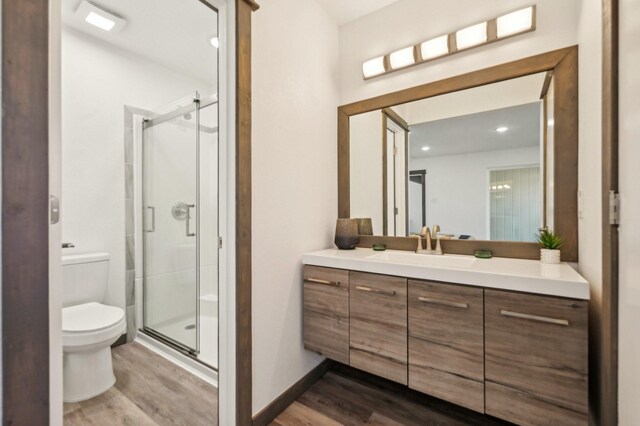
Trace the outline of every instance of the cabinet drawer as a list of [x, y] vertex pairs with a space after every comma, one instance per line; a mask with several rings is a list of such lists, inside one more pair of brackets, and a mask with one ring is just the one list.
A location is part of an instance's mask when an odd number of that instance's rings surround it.
[[484, 412], [484, 374], [483, 289], [423, 281], [410, 280], [408, 284], [409, 350], [409, 384], [411, 388], [480, 412]]
[[485, 290], [485, 346], [486, 410], [487, 414], [523, 424], [565, 424], [584, 423], [588, 412], [588, 355], [587, 302], [553, 297], [522, 294], [491, 290]]
[[403, 278], [356, 272], [351, 272], [350, 277], [350, 365], [357, 368], [406, 385], [407, 381], [407, 279]]
[[305, 265], [304, 270], [304, 344], [305, 348], [319, 353], [329, 358], [349, 365], [349, 271]]

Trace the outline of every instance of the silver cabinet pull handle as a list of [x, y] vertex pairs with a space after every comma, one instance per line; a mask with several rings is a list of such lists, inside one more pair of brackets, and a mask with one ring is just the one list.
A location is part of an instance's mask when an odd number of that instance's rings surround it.
[[465, 303], [454, 302], [443, 300], [435, 299], [424, 297], [418, 297], [418, 300], [421, 302], [427, 303], [444, 306], [451, 307], [467, 309], [469, 304]]
[[318, 279], [312, 278], [305, 278], [304, 280], [307, 282], [314, 283], [331, 286], [340, 286], [341, 283], [340, 282], [336, 282], [325, 280]]
[[500, 314], [504, 316], [531, 320], [541, 322], [567, 326], [569, 325], [569, 321], [564, 319], [558, 319], [554, 318], [521, 313], [507, 310], [500, 310]]
[[151, 212], [151, 228], [146, 230], [146, 232], [155, 232], [156, 228], [155, 227], [155, 207], [151, 206], [147, 206], [147, 210], [148, 208]]
[[392, 296], [396, 294], [396, 290], [390, 290], [378, 289], [370, 287], [362, 286], [356, 286], [356, 289], [360, 291], [368, 292], [385, 295]]
[[195, 233], [190, 232], [190, 224], [191, 214], [190, 209], [196, 206], [193, 204], [187, 204], [186, 207], [187, 207], [186, 216], [186, 236], [189, 237], [195, 236]]

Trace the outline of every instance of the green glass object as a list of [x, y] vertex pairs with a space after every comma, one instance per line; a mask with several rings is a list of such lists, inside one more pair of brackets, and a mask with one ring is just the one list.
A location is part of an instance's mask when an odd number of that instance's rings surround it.
[[379, 243], [377, 244], [373, 244], [372, 248], [373, 248], [374, 251], [385, 251], [386, 249], [386, 245], [384, 244]]
[[492, 251], [488, 250], [475, 250], [474, 252], [474, 256], [478, 258], [487, 259], [492, 258]]

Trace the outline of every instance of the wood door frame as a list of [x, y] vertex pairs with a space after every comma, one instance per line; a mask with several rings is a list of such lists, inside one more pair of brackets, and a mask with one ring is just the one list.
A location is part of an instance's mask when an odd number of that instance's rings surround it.
[[618, 155], [618, 99], [619, 89], [618, 85], [619, 43], [619, 0], [602, 0], [602, 27], [603, 31], [602, 48], [602, 155], [602, 223], [603, 238], [602, 251], [602, 290], [600, 303], [596, 300], [593, 309], [597, 311], [595, 320], [599, 323], [593, 327], [593, 333], [597, 333], [595, 354], [592, 354], [592, 367], [597, 378], [592, 387], [592, 405], [594, 409], [596, 424], [613, 425], [618, 423], [618, 337], [619, 303], [618, 225], [610, 223], [609, 197], [612, 192], [617, 194], [619, 189], [618, 175], [619, 171]]
[[[49, 112], [49, 8], [49, 0], [34, 0], [27, 2], [2, 2], [2, 99], [4, 114], [2, 122], [2, 326], [3, 422], [7, 424], [49, 424], [50, 403], [49, 384], [49, 278], [48, 258], [49, 220], [49, 178], [48, 174]], [[236, 214], [236, 419], [239, 426], [252, 424], [251, 353], [251, 13], [260, 7], [254, 0], [236, 0]]]
[[[557, 188], [554, 199], [555, 217], [555, 230], [565, 237], [565, 245], [562, 251], [563, 261], [578, 262], [578, 208], [577, 204], [578, 174], [578, 46], [571, 46], [442, 80], [367, 99], [338, 107], [338, 217], [350, 218], [350, 186], [349, 117], [355, 115], [436, 96], [542, 72], [553, 70], [556, 81], [555, 112], [555, 140], [564, 142], [555, 144], [556, 150], [554, 158], [554, 177]], [[538, 243], [470, 240], [449, 240], [443, 242], [445, 252], [459, 254], [473, 254], [473, 250], [480, 244], [481, 248], [492, 250], [496, 256], [499, 251], [501, 257], [539, 258], [539, 247]], [[397, 248], [409, 246], [407, 242], [397, 241], [395, 245], [389, 237], [380, 237]], [[573, 197], [560, 196], [560, 194], [577, 194]], [[361, 243], [372, 239], [364, 238]], [[394, 237], [402, 240], [407, 237]]]

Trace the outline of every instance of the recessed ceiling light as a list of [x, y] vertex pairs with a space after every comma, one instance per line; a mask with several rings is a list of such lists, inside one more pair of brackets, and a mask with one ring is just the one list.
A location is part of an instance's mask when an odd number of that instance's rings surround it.
[[423, 146], [421, 149], [424, 151], [427, 151], [431, 148], [427, 146]]
[[102, 30], [110, 32], [116, 32], [120, 30], [125, 26], [126, 22], [123, 18], [111, 12], [110, 12], [84, 0], [80, 4], [76, 12], [76, 16], [83, 20], [85, 22]]
[[218, 48], [219, 48], [219, 41], [218, 37], [213, 37], [210, 39], [210, 43], [213, 47]]
[[503, 133], [507, 131], [508, 129], [508, 127], [502, 126], [497, 128], [496, 127], [496, 131], [499, 133]]
[[380, 56], [382, 57], [375, 58], [368, 61], [363, 64], [362, 69], [364, 77], [367, 78], [382, 74], [386, 72], [384, 61], [384, 56]]

